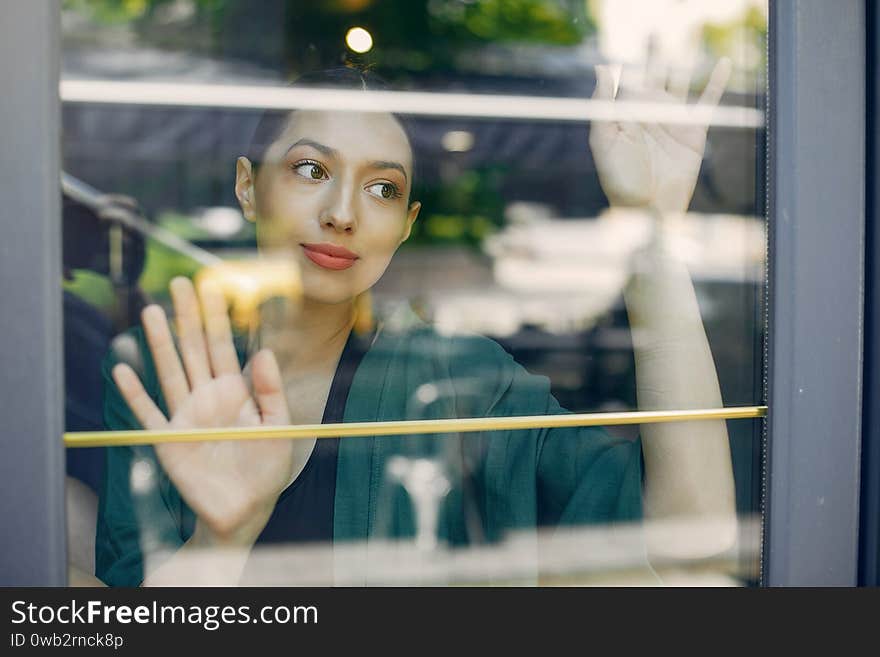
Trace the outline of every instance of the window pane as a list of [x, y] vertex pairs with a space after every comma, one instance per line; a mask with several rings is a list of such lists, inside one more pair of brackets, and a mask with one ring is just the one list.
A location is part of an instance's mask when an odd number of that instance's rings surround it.
[[[529, 416], [551, 425], [567, 412], [680, 411], [762, 404], [765, 249], [763, 128], [766, 2], [536, 1], [265, 2], [258, 13], [243, 2], [178, 2], [68, 2], [63, 13], [65, 339], [68, 431], [171, 429]], [[111, 584], [134, 584], [182, 561], [181, 545], [231, 540], [254, 547], [248, 564], [216, 565], [201, 551], [186, 572], [244, 573], [245, 582], [288, 583], [304, 562], [315, 583], [585, 582], [626, 575], [633, 564], [615, 560], [614, 535], [658, 573], [671, 562], [738, 585], [757, 582], [756, 515], [760, 508], [761, 420], [466, 430], [438, 425], [402, 435], [68, 449], [77, 532], [70, 535], [83, 570]], [[96, 534], [96, 569], [87, 559]], [[696, 521], [705, 545], [687, 528]], [[532, 562], [522, 555], [531, 535]]]

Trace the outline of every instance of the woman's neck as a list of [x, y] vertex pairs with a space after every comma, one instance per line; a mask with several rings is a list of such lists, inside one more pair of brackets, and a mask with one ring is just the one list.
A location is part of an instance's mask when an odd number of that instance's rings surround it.
[[325, 304], [304, 300], [295, 309], [287, 304], [270, 306], [261, 312], [260, 336], [261, 346], [270, 349], [275, 353], [282, 371], [289, 370], [301, 372], [333, 367], [339, 359], [355, 321], [355, 303]]

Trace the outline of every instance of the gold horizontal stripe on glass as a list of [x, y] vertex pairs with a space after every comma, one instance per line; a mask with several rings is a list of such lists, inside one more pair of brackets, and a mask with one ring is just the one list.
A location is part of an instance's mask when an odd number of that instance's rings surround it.
[[707, 420], [761, 418], [767, 415], [767, 406], [747, 406], [710, 409], [624, 412], [449, 419], [340, 423], [330, 424], [202, 429], [191, 430], [68, 432], [63, 435], [65, 447], [87, 447], [135, 445], [213, 440], [274, 439], [294, 439], [391, 435], [451, 433], [562, 427], [625, 425]]

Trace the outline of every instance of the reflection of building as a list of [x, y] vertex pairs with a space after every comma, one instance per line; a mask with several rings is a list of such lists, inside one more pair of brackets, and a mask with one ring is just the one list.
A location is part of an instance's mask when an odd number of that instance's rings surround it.
[[[651, 240], [653, 219], [636, 210], [609, 210], [595, 219], [553, 219], [539, 207], [520, 205], [508, 209], [509, 226], [486, 241], [483, 254], [457, 249], [404, 249], [398, 254], [375, 292], [379, 305], [399, 298], [410, 299], [445, 332], [478, 332], [500, 339], [520, 360], [552, 378], [560, 397], [577, 405], [614, 405], [610, 390], [627, 391], [617, 402], [628, 406], [633, 387], [620, 380], [631, 376], [629, 331], [622, 305], [622, 291], [630, 272], [632, 258]], [[730, 372], [748, 370], [753, 361], [756, 297], [762, 285], [765, 242], [764, 221], [756, 217], [689, 214], [665, 219], [668, 248], [676, 258], [686, 263], [694, 279], [704, 318], [718, 363], [731, 362]], [[748, 398], [752, 380], [747, 377], [727, 390], [732, 397]]]
[[[104, 105], [100, 103], [65, 103], [63, 109], [65, 167], [73, 174], [97, 187], [135, 196], [150, 216], [164, 209], [188, 212], [206, 206], [235, 206], [232, 185], [235, 158], [245, 152], [261, 110], [253, 108]], [[492, 215], [485, 202], [446, 202], [456, 181], [469, 171], [504, 170], [497, 190], [481, 180], [487, 194], [498, 193], [505, 199], [549, 204], [565, 216], [591, 216], [606, 206], [586, 143], [587, 123], [582, 121], [488, 119], [477, 116], [424, 116], [413, 118], [414, 139], [419, 165], [420, 185], [438, 190], [426, 214]], [[574, 48], [487, 46], [468, 59], [488, 67], [495, 60], [529, 62], [490, 73], [464, 68], [412, 81], [407, 89], [585, 100], [593, 93], [594, 81], [592, 66], [603, 58], [591, 44]], [[114, 48], [65, 50], [63, 79], [251, 86], [255, 89], [271, 88], [284, 84], [278, 71], [186, 53], [163, 52], [154, 48]], [[710, 131], [707, 152], [693, 207], [705, 212], [756, 213], [756, 198], [762, 197], [752, 172], [762, 169], [753, 126], [745, 125], [743, 129], [718, 128]], [[762, 99], [749, 94], [728, 93], [724, 103], [751, 108], [763, 106]], [[449, 134], [470, 135], [467, 149], [449, 145]]]
[[[564, 219], [535, 218], [511, 225], [486, 241], [485, 250], [492, 256], [493, 278], [497, 287], [482, 302], [468, 292], [459, 299], [446, 299], [435, 315], [443, 327], [506, 335], [524, 325], [533, 325], [554, 333], [592, 327], [602, 315], [609, 312], [620, 295], [631, 268], [630, 262], [652, 237], [653, 219], [638, 211], [614, 210], [594, 219]], [[764, 227], [762, 219], [725, 215], [704, 216], [689, 214], [684, 217], [667, 217], [665, 230], [671, 255], [687, 264], [695, 281], [758, 282], [763, 281]], [[511, 301], [503, 313], [464, 311], [469, 304], [489, 302], [505, 297]], [[456, 312], [456, 302], [463, 311]]]

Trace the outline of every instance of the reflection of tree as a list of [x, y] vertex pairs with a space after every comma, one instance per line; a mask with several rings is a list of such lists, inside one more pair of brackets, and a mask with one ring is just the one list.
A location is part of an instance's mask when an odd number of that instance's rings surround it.
[[581, 42], [586, 35], [594, 31], [595, 27], [586, 14], [586, 3], [575, 0], [485, 0], [466, 2], [459, 0], [428, 0], [427, 10], [437, 30], [460, 41], [507, 41], [530, 42], [563, 45], [574, 45]]
[[184, 3], [177, 0], [63, 0], [63, 8], [85, 15], [101, 23], [129, 23], [154, 20], [162, 10], [174, 10], [175, 6], [178, 14], [192, 15], [197, 14], [201, 16], [220, 10], [228, 3], [224, 0], [188, 0]]
[[[292, 76], [302, 71], [338, 65], [346, 59], [401, 74], [454, 69], [454, 55], [489, 43], [530, 43], [562, 46], [579, 44], [596, 30], [584, 0], [329, 0], [321, 2], [286, 0], [262, 0], [258, 3], [241, 0], [64, 0], [64, 9], [101, 24], [127, 27], [143, 44], [254, 61]], [[343, 37], [351, 26], [362, 26], [374, 35], [375, 48], [361, 57], [346, 50]]]
[[437, 183], [420, 185], [414, 193], [422, 203], [423, 208], [421, 217], [413, 226], [410, 243], [462, 243], [477, 245], [489, 234], [500, 228], [503, 222], [503, 196], [499, 192], [504, 172], [498, 167], [481, 167], [446, 176]]
[[765, 71], [766, 59], [767, 16], [758, 5], [754, 4], [749, 7], [736, 19], [727, 22], [707, 23], [702, 27], [702, 37], [703, 45], [713, 60], [725, 56], [733, 60], [735, 69], [752, 72]]

